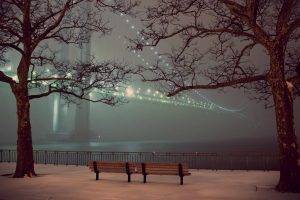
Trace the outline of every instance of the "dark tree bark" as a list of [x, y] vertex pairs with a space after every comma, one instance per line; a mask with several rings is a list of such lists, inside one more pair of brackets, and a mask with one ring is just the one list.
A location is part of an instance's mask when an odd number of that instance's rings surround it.
[[284, 76], [284, 58], [282, 48], [275, 46], [271, 52], [270, 55], [271, 70], [270, 71], [267, 80], [271, 86], [275, 107], [277, 130], [277, 137], [279, 150], [280, 160], [280, 179], [278, 184], [275, 188], [279, 191], [287, 191], [300, 192], [300, 181], [298, 161], [298, 148], [297, 139], [295, 133], [294, 125], [293, 104], [293, 99], [292, 94], [289, 90], [286, 82]]
[[19, 88], [14, 91], [14, 93], [16, 98], [17, 110], [18, 124], [17, 137], [18, 135], [17, 144], [17, 159], [16, 168], [14, 176], [16, 178], [21, 178], [25, 176], [26, 175], [30, 177], [36, 175], [34, 169], [33, 149], [32, 144], [31, 126], [30, 119], [30, 105], [28, 93], [28, 89], [26, 88]]

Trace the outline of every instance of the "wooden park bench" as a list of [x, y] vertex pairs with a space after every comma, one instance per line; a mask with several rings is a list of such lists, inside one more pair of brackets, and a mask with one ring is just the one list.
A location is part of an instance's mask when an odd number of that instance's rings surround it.
[[88, 164], [89, 168], [96, 174], [96, 180], [99, 180], [99, 173], [103, 172], [114, 173], [126, 173], [128, 177], [128, 182], [131, 182], [131, 175], [134, 174], [142, 174], [143, 176], [143, 182], [146, 183], [147, 181], [147, 175], [175, 175], [180, 177], [180, 183], [182, 186], [183, 182], [183, 177], [191, 175], [188, 170], [188, 166], [187, 164], [175, 163], [141, 163], [119, 162], [108, 162], [90, 161]]

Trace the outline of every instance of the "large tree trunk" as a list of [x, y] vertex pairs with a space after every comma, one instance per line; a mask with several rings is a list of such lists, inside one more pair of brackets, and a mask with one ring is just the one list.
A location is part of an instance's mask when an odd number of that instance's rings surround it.
[[284, 77], [283, 64], [284, 66], [282, 52], [276, 51], [271, 57], [271, 67], [268, 78], [268, 81], [271, 86], [275, 105], [276, 120], [277, 126], [277, 135], [280, 158], [280, 179], [278, 184], [276, 187], [277, 190], [283, 192], [300, 192], [300, 174], [298, 162], [298, 148], [297, 139], [295, 133], [294, 125], [293, 108], [293, 101], [292, 94], [289, 90], [286, 82]]
[[30, 104], [28, 96], [28, 92], [27, 88], [24, 88], [19, 90], [19, 91], [15, 93], [17, 105], [18, 125], [18, 130], [17, 135], [18, 133], [17, 146], [17, 159], [16, 168], [15, 172], [14, 177], [19, 178], [23, 177], [26, 175], [30, 177], [34, 175], [35, 176], [34, 166], [33, 151], [31, 131], [30, 116]]

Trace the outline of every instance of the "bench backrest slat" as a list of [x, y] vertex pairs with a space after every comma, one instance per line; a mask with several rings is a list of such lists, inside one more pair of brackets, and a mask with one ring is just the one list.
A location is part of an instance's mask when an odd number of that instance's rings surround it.
[[[179, 163], [127, 163], [127, 168], [126, 166], [126, 162], [103, 162], [90, 161], [88, 164], [89, 168], [93, 171], [95, 171], [95, 167], [94, 162], [95, 162], [97, 168], [99, 172], [123, 173], [134, 173], [143, 174], [143, 169], [142, 165], [144, 164], [144, 169], [147, 175], [148, 174], [160, 174], [179, 175]], [[186, 163], [182, 163], [184, 164], [181, 164], [182, 168], [182, 173], [183, 175], [187, 175], [189, 174], [188, 170], [188, 166]]]

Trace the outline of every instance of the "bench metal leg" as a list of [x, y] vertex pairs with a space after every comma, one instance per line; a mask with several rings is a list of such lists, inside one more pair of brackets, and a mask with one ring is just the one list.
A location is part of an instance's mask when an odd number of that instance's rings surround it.
[[146, 168], [146, 164], [144, 163], [142, 163], [142, 169], [143, 179], [143, 183], [146, 183], [146, 175], [147, 177]]
[[143, 183], [146, 183], [147, 182], [146, 178], [147, 180], [147, 175], [144, 174], [143, 177]]
[[128, 182], [131, 182], [131, 174], [127, 174], [128, 176]]
[[95, 172], [96, 174], [96, 180], [99, 180], [99, 172]]
[[180, 185], [183, 185], [183, 175], [184, 177], [183, 172], [183, 167], [181, 163], [179, 163], [178, 166], [178, 174], [180, 178]]

